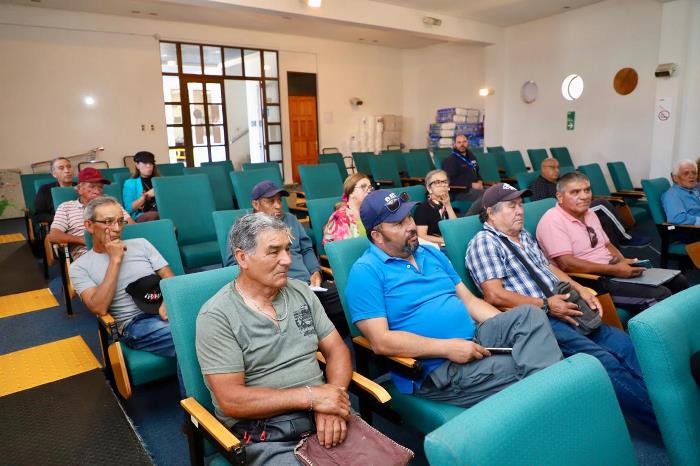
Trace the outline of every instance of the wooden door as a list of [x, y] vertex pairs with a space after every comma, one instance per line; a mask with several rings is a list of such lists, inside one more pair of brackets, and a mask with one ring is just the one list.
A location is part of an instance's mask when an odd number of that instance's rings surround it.
[[289, 112], [291, 139], [291, 148], [293, 179], [296, 184], [300, 181], [298, 173], [297, 166], [301, 164], [318, 164], [318, 156], [317, 119], [316, 96], [289, 96]]

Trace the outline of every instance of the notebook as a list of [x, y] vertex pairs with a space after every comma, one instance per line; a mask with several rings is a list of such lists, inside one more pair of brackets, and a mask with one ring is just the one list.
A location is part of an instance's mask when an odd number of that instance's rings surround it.
[[681, 272], [678, 270], [673, 270], [658, 268], [645, 269], [641, 276], [628, 278], [613, 277], [609, 280], [625, 283], [632, 283], [651, 286], [658, 286], [668, 282]]

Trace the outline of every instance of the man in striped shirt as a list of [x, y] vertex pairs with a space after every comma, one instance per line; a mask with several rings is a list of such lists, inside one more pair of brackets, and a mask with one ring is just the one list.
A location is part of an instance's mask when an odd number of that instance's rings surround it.
[[[51, 243], [68, 243], [71, 257], [75, 260], [87, 251], [84, 235], [85, 225], [83, 214], [85, 206], [93, 199], [103, 195], [104, 184], [110, 184], [109, 180], [105, 179], [98, 170], [92, 167], [87, 167], [80, 171], [78, 177], [78, 183], [75, 188], [78, 194], [78, 199], [64, 202], [57, 207], [47, 238]], [[135, 223], [127, 212], [122, 209], [125, 220], [129, 223]]]

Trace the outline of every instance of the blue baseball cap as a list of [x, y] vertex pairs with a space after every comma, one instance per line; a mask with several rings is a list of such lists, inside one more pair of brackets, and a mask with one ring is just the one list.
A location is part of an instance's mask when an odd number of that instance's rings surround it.
[[384, 222], [389, 222], [394, 223], [402, 221], [406, 216], [410, 214], [411, 210], [418, 202], [409, 201], [409, 195], [404, 192], [398, 195], [392, 191], [386, 190], [378, 190], [369, 193], [362, 202], [360, 209], [360, 214], [362, 222], [366, 230], [370, 230]]
[[281, 188], [274, 182], [270, 180], [265, 180], [255, 185], [252, 190], [251, 195], [252, 200], [258, 200], [261, 198], [270, 198], [281, 192], [282, 196], [289, 196], [289, 193], [285, 190]]

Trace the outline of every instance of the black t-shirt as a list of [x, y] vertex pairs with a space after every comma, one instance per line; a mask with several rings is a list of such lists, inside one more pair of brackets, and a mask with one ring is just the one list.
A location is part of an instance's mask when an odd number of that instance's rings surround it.
[[472, 183], [481, 180], [478, 164], [474, 155], [467, 149], [466, 154], [459, 156], [454, 152], [442, 162], [442, 169], [447, 173], [451, 186], [464, 186], [471, 190]]
[[[53, 201], [51, 193], [51, 188], [60, 186], [57, 180], [53, 182], [42, 185], [37, 191], [34, 203], [35, 217], [34, 216], [35, 221], [40, 222], [44, 221], [50, 223], [52, 222], [55, 211], [54, 210]], [[76, 186], [75, 181], [71, 185]]]
[[547, 198], [552, 198], [556, 197], [556, 184], [549, 181], [545, 179], [541, 176], [540, 176], [532, 182], [528, 189], [532, 192], [531, 199], [533, 201], [535, 201]]
[[440, 214], [441, 203], [433, 204], [430, 200], [417, 204], [414, 216], [415, 223], [419, 226], [428, 226], [428, 234], [439, 236], [441, 235], [438, 224], [442, 220], [448, 218], [446, 211], [443, 217]]

